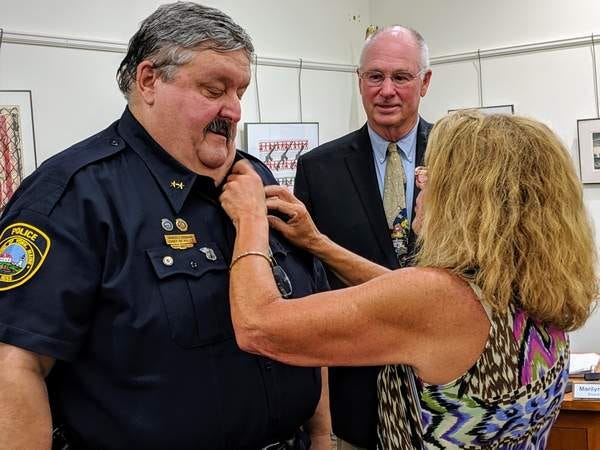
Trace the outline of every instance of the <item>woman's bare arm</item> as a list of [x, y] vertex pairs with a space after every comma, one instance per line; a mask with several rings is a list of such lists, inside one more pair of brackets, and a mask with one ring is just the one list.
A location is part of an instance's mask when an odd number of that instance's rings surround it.
[[339, 279], [349, 286], [360, 284], [391, 271], [386, 268], [376, 264], [338, 245], [326, 236], [319, 232], [305, 207], [285, 186], [266, 186], [265, 191], [267, 208], [271, 211], [277, 211], [287, 216], [289, 220], [285, 221], [273, 214], [268, 217], [270, 226], [280, 232], [289, 240], [297, 246], [310, 252], [317, 257], [333, 271]]
[[[240, 259], [231, 270], [230, 283], [231, 312], [237, 340], [241, 348], [292, 364], [307, 366], [375, 365], [401, 363], [412, 365], [426, 381], [438, 383], [448, 381], [461, 374], [473, 364], [481, 352], [487, 337], [489, 325], [482, 307], [467, 283], [442, 269], [410, 268], [385, 273], [357, 286], [291, 300], [282, 299], [274, 281], [269, 262], [263, 257], [252, 255]], [[237, 166], [224, 191], [221, 202], [232, 218], [237, 230], [234, 256], [250, 251], [267, 252], [268, 227], [260, 178], [249, 168]]]

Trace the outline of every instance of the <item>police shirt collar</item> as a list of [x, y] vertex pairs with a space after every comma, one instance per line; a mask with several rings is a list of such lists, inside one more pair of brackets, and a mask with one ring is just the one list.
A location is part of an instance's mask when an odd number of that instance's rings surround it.
[[198, 181], [198, 185], [214, 187], [214, 182], [212, 178], [199, 175], [186, 168], [159, 145], [133, 115], [127, 106], [118, 124], [118, 132], [127, 143], [140, 157], [146, 165], [170, 203], [175, 213], [179, 213], [193, 186]]

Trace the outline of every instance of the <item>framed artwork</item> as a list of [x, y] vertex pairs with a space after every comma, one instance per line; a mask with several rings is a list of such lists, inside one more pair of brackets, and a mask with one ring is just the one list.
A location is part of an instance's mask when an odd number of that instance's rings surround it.
[[319, 145], [319, 124], [315, 122], [295, 123], [245, 123], [245, 132], [246, 151], [261, 160], [273, 173], [279, 184], [287, 186], [292, 190], [294, 182], [298, 157]]
[[461, 110], [470, 109], [477, 110], [485, 114], [514, 114], [514, 105], [510, 104], [508, 105], [487, 106], [483, 107], [466, 108], [450, 109], [449, 108], [448, 113]]
[[25, 90], [0, 90], [0, 211], [2, 210], [23, 179], [37, 168], [37, 163], [31, 91]]
[[592, 119], [581, 119], [577, 121], [579, 159], [581, 179], [583, 184], [600, 183], [600, 118]]

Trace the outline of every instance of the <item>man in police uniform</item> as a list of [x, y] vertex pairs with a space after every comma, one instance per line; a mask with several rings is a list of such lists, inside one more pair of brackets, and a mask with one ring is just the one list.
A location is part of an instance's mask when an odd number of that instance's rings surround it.
[[[0, 397], [0, 449], [50, 449], [53, 425], [55, 448], [84, 449], [262, 449], [305, 448], [309, 444], [298, 428], [311, 417], [320, 398], [320, 380], [318, 369], [292, 367], [240, 351], [235, 342], [229, 315], [228, 270], [236, 231], [218, 202], [220, 187], [235, 160], [245, 157], [235, 151], [234, 138], [240, 115], [240, 100], [250, 81], [250, 59], [254, 48], [246, 32], [220, 11], [192, 3], [165, 4], [145, 20], [132, 39], [116, 78], [129, 103], [121, 118], [105, 130], [50, 159], [22, 185], [6, 209], [0, 224]], [[321, 267], [312, 257], [298, 251], [274, 233], [270, 238], [271, 249], [293, 297], [306, 295], [328, 287]], [[255, 160], [250, 160], [265, 183], [275, 183], [271, 174]]]

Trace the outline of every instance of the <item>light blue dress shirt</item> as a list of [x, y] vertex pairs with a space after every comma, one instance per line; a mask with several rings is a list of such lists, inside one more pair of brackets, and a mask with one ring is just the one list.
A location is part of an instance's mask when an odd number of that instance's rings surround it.
[[[410, 224], [412, 220], [412, 210], [414, 195], [414, 182], [416, 145], [416, 140], [418, 124], [420, 119], [418, 119], [414, 127], [402, 138], [396, 142], [402, 161], [407, 182], [405, 191], [408, 220]], [[383, 199], [383, 193], [386, 167], [387, 163], [387, 147], [389, 142], [382, 138], [368, 126], [368, 130], [373, 150], [374, 163], [380, 195]]]

